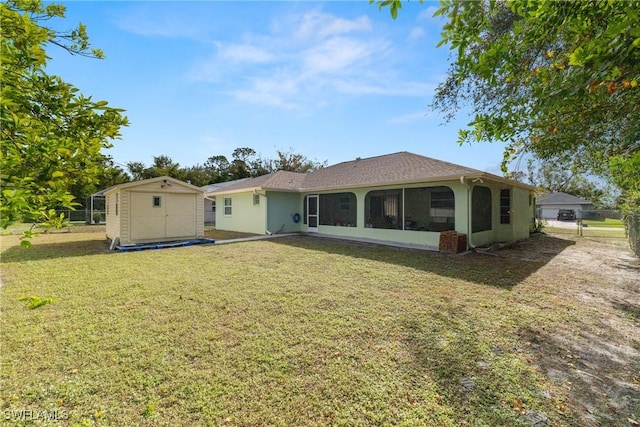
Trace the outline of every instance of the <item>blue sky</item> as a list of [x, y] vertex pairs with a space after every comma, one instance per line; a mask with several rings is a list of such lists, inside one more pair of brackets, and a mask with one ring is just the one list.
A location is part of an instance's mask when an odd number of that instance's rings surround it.
[[93, 46], [105, 51], [105, 61], [72, 56], [51, 45], [48, 70], [77, 87], [83, 94], [127, 110], [131, 124], [108, 152], [119, 165], [135, 160], [150, 164], [156, 155], [167, 155], [184, 167], [203, 163], [212, 155], [230, 155], [236, 147], [251, 147], [264, 157], [273, 158], [277, 150], [298, 152], [316, 161], [338, 162], [402, 151], [408, 151], [498, 174], [503, 144], [457, 145], [457, 130], [471, 120], [463, 116], [445, 126], [440, 115], [429, 108], [436, 85], [445, 78], [450, 52], [446, 46], [436, 48], [443, 20], [432, 17], [438, 3], [405, 2], [397, 20], [366, 1], [160, 2], [86, 2], [66, 2], [67, 18], [50, 23], [60, 29], [72, 29], [79, 21], [86, 25]]

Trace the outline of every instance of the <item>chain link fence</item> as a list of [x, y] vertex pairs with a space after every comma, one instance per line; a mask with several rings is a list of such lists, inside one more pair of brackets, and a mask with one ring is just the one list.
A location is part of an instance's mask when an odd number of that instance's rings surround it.
[[104, 224], [106, 220], [106, 210], [93, 210], [88, 209], [68, 210], [69, 209], [61, 210], [56, 210], [56, 215], [64, 214], [65, 219], [73, 223], [96, 224]]

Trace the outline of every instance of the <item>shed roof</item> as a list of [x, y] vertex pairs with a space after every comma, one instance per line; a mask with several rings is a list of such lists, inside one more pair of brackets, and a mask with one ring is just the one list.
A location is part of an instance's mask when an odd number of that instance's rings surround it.
[[280, 171], [241, 182], [209, 193], [209, 194], [238, 192], [250, 189], [257, 189], [279, 191], [318, 191], [336, 189], [379, 186], [458, 179], [462, 176], [469, 178], [485, 178], [495, 181], [507, 183], [533, 189], [533, 187], [474, 169], [435, 159], [407, 152], [399, 152], [391, 154], [367, 158], [359, 158], [306, 173], [300, 173]]
[[553, 193], [549, 193], [538, 196], [537, 205], [577, 205], [575, 204], [584, 205], [590, 205], [593, 203], [587, 200], [562, 192], [557, 192]]
[[133, 181], [121, 184], [115, 185], [103, 191], [105, 195], [109, 193], [118, 189], [126, 189], [138, 186], [151, 184], [155, 182], [159, 182], [168, 184], [170, 186], [175, 185], [184, 187], [191, 190], [195, 193], [204, 193], [204, 190], [199, 187], [193, 185], [183, 181], [167, 176], [162, 176], [149, 179], [137, 181]]

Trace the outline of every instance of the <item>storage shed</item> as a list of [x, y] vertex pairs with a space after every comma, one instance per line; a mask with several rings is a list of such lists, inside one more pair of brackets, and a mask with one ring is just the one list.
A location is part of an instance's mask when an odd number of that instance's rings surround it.
[[182, 181], [166, 176], [146, 180], [131, 182], [114, 186], [105, 191], [106, 201], [106, 228], [107, 236], [113, 242], [122, 245], [200, 238], [204, 237], [204, 194], [202, 189]]

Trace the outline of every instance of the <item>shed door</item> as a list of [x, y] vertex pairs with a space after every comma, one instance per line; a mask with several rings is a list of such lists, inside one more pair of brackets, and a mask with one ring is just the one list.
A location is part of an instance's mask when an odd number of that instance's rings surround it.
[[153, 240], [182, 237], [192, 237], [196, 235], [196, 197], [192, 194], [176, 194], [136, 192], [131, 192], [130, 218], [131, 224], [130, 236], [132, 241]]
[[166, 237], [170, 238], [181, 237], [191, 237], [196, 236], [197, 232], [196, 227], [196, 197], [192, 194], [172, 194], [166, 196], [165, 210], [166, 216]]

